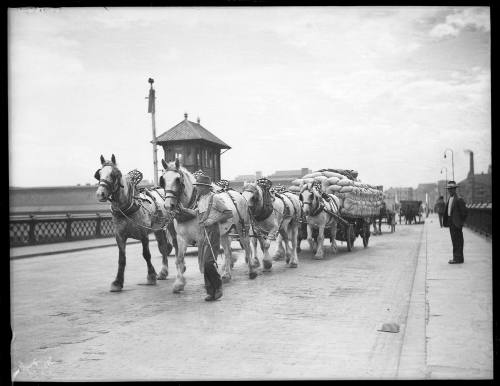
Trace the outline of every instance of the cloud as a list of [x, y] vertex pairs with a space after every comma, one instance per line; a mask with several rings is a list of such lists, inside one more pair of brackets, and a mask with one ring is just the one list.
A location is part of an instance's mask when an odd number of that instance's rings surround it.
[[490, 15], [489, 8], [483, 7], [479, 8], [468, 8], [459, 10], [447, 15], [444, 23], [441, 23], [434, 26], [429, 33], [431, 37], [437, 38], [452, 37], [456, 37], [459, 33], [465, 29], [480, 30], [478, 31], [489, 32], [490, 30]]

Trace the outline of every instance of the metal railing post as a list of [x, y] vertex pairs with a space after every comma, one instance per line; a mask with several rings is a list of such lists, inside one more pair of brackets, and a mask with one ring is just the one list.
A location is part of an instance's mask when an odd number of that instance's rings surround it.
[[36, 243], [35, 232], [35, 225], [36, 227], [35, 217], [34, 215], [30, 215], [30, 219], [28, 220], [29, 226], [29, 230], [28, 243], [32, 245]]
[[71, 223], [72, 223], [71, 219], [71, 215], [72, 214], [68, 213], [65, 215], [67, 216], [66, 223], [66, 240], [69, 241], [70, 241], [72, 237], [71, 232]]
[[99, 213], [96, 213], [97, 218], [96, 223], [96, 231], [95, 236], [98, 238], [102, 237], [101, 236], [101, 217]]

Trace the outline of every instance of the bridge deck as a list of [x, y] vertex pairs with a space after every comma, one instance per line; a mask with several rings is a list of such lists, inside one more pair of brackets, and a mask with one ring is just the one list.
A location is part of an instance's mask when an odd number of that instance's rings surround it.
[[[187, 257], [186, 288], [183, 294], [172, 294], [175, 261], [170, 257], [170, 278], [153, 286], [144, 286], [146, 271], [139, 244], [129, 244], [124, 292], [110, 294], [109, 287], [117, 269], [117, 249], [112, 247], [71, 251], [45, 256], [11, 260], [13, 341], [12, 348], [12, 372], [17, 380], [45, 381], [124, 380], [269, 379], [420, 379], [431, 378], [464, 379], [493, 377], [491, 242], [465, 228], [465, 265], [449, 265], [451, 242], [448, 230], [437, 225], [437, 219], [431, 215], [424, 225], [396, 225], [396, 233], [390, 234], [386, 225], [382, 236], [371, 236], [369, 247], [364, 249], [359, 237], [352, 252], [347, 252], [345, 243], [340, 243], [337, 256], [328, 249], [324, 260], [314, 260], [305, 240], [297, 269], [287, 268], [283, 261], [275, 262], [271, 272], [260, 274], [255, 280], [249, 281], [241, 250], [235, 249], [238, 258], [231, 283], [225, 285], [223, 299], [213, 303], [204, 302], [203, 282], [193, 252]], [[31, 247], [29, 254], [56, 252], [65, 243], [55, 245]], [[381, 324], [394, 321], [400, 325], [400, 333], [379, 332]], [[153, 263], [158, 271], [162, 260], [152, 241]], [[88, 240], [83, 246], [94, 246], [103, 240]], [[24, 256], [16, 247], [12, 252], [13, 257]]]

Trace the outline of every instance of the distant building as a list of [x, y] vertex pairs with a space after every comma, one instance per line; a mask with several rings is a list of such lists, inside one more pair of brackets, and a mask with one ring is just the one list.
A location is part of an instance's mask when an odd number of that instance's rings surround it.
[[171, 161], [182, 156], [182, 165], [191, 172], [201, 170], [213, 180], [217, 181], [221, 179], [221, 170], [220, 161], [221, 149], [228, 149], [232, 148], [201, 125], [198, 117], [197, 123], [188, 120], [188, 115], [184, 113], [184, 120], [173, 127], [156, 138], [157, 144], [163, 147], [165, 161]]
[[[311, 173], [311, 169], [307, 168], [301, 168], [303, 169], [291, 170], [281, 170], [277, 171], [270, 175], [264, 176], [273, 182], [273, 185], [277, 185], [279, 184], [287, 187], [291, 185], [293, 180], [300, 178], [306, 174]], [[245, 182], [251, 182], [255, 181], [263, 176], [261, 171], [256, 171], [255, 175], [240, 175], [236, 177], [230, 182], [230, 186], [235, 189], [241, 191]]]
[[234, 178], [233, 181], [238, 182], [245, 181], [249, 182], [250, 181], [254, 181], [257, 179], [256, 174], [250, 174], [248, 175], [239, 175]]
[[311, 169], [307, 168], [303, 168], [296, 170], [281, 170], [265, 177], [273, 182], [273, 184], [280, 184], [286, 186], [291, 185], [292, 181], [296, 179], [300, 178], [309, 173], [311, 173]]
[[435, 183], [422, 183], [417, 186], [414, 192], [414, 199], [420, 201], [425, 202], [429, 205], [432, 209], [439, 196], [438, 189], [438, 185]]
[[384, 193], [387, 198], [392, 200], [396, 200], [398, 202], [402, 200], [414, 200], [414, 192], [412, 187], [391, 187], [384, 192]]
[[470, 169], [467, 178], [459, 182], [459, 194], [465, 199], [466, 203], [488, 203], [492, 202], [492, 184], [491, 165], [488, 167], [488, 173], [474, 174], [474, 165], [473, 152], [470, 150]]

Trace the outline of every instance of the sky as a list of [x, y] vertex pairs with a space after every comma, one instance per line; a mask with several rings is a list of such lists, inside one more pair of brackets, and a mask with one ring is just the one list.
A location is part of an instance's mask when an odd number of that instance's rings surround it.
[[[261, 171], [265, 176], [278, 170], [336, 168], [357, 170], [360, 181], [387, 187], [413, 186], [452, 177], [452, 152], [456, 182], [465, 178], [469, 170], [469, 156], [464, 150], [473, 150], [476, 173], [486, 172], [491, 162], [490, 11], [488, 7], [257, 7], [33, 8], [12, 8], [8, 10], [9, 184], [16, 187], [81, 185], [96, 182], [93, 178], [101, 153], [108, 160], [113, 153], [122, 172], [139, 168], [147, 180], [153, 180], [153, 163], [151, 114], [147, 113], [148, 78], [153, 78], [156, 92], [156, 132], [158, 136], [183, 120], [185, 112], [193, 123], [199, 117], [203, 126], [232, 147], [221, 156], [222, 179]], [[164, 151], [158, 148], [159, 161]]]

